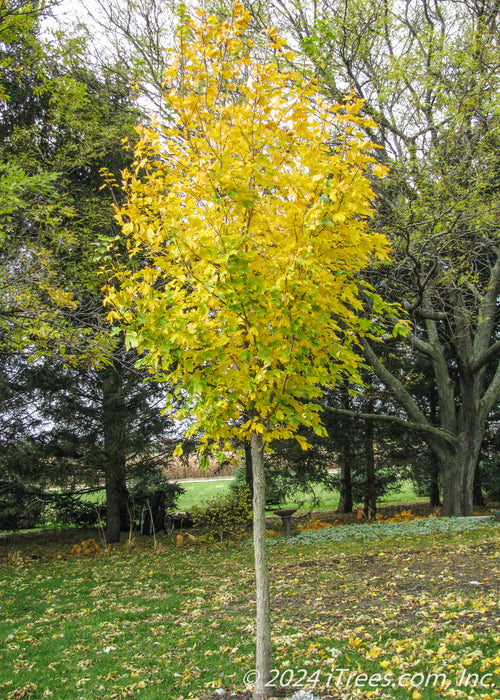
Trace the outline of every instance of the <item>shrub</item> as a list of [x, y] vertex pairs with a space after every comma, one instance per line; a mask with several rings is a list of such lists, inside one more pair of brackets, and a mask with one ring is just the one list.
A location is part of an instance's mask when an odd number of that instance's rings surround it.
[[223, 495], [219, 495], [212, 499], [203, 507], [195, 507], [192, 512], [194, 527], [206, 530], [206, 532], [202, 537], [206, 540], [212, 541], [217, 540], [222, 541], [225, 536], [234, 535], [247, 527], [252, 518], [252, 512], [249, 500], [249, 491], [246, 487]]
[[41, 515], [45, 504], [38, 491], [32, 490], [22, 484], [19, 480], [11, 479], [7, 478], [0, 479], [0, 530], [13, 530], [34, 528], [40, 524]]
[[60, 525], [74, 525], [78, 527], [92, 526], [97, 524], [104, 516], [104, 506], [101, 504], [96, 504], [83, 500], [81, 496], [71, 493], [51, 494], [51, 507], [44, 515], [44, 519], [46, 523], [52, 521]]
[[141, 533], [145, 535], [152, 535], [164, 528], [166, 513], [172, 513], [177, 507], [178, 499], [186, 491], [179, 483], [170, 483], [160, 476], [155, 474], [148, 474], [134, 481], [129, 489], [130, 505], [133, 520], [136, 514], [140, 517]]

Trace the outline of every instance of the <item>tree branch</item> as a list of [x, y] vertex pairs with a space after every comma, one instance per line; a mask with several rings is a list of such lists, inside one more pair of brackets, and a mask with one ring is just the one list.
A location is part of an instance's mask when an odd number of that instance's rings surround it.
[[497, 258], [490, 275], [486, 292], [483, 297], [479, 309], [477, 326], [472, 355], [474, 359], [471, 363], [471, 368], [476, 365], [479, 370], [488, 360], [490, 350], [495, 347], [496, 343], [485, 351], [484, 348], [488, 347], [493, 332], [495, 315], [497, 306], [498, 288], [500, 284], [500, 254], [497, 252]]
[[[416, 430], [418, 425], [420, 431], [441, 442], [445, 442], [455, 448], [459, 445], [458, 439], [451, 433], [445, 430], [432, 426], [420, 409], [409, 392], [405, 388], [401, 382], [385, 367], [365, 338], [361, 338], [360, 341], [366, 360], [377, 375], [388, 388], [403, 407], [409, 416], [413, 430]], [[401, 422], [405, 425], [405, 420]]]
[[477, 358], [471, 363], [470, 368], [473, 373], [477, 372], [485, 366], [489, 361], [497, 356], [500, 352], [500, 340], [497, 341], [486, 350]]
[[431, 358], [433, 358], [435, 354], [435, 351], [431, 343], [425, 341], [419, 338], [412, 334], [408, 337], [410, 337], [410, 341], [413, 347], [422, 353], [426, 355]]
[[316, 402], [326, 412], [353, 418], [360, 420], [384, 422], [398, 425], [408, 430], [427, 434], [434, 437], [445, 441], [455, 449], [459, 444], [457, 438], [453, 435], [437, 427], [431, 425], [412, 422], [392, 415], [376, 414], [351, 411], [351, 410], [332, 407], [321, 402]]
[[[428, 309], [423, 309], [420, 307], [416, 307], [415, 311], [418, 315], [424, 319], [437, 321], [446, 320], [449, 316], [444, 312], [440, 312]], [[410, 305], [408, 305], [403, 304], [403, 308], [406, 310], [412, 310], [406, 307]]]

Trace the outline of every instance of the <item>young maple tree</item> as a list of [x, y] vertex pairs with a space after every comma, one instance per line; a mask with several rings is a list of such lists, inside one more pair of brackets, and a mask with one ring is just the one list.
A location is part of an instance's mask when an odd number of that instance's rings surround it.
[[118, 285], [108, 287], [106, 301], [113, 307], [108, 317], [126, 332], [128, 346], [135, 347], [154, 376], [189, 398], [189, 406], [177, 416], [193, 420], [191, 431], [201, 431], [201, 449], [228, 445], [234, 438], [251, 441], [254, 488], [254, 538], [257, 590], [257, 679], [253, 697], [263, 698], [271, 664], [269, 590], [266, 562], [263, 457], [266, 442], [295, 436], [304, 448], [308, 447], [296, 432], [302, 424], [324, 435], [316, 400], [325, 388], [347, 375], [357, 377], [356, 337], [377, 337], [378, 327], [363, 310], [362, 298], [369, 296], [372, 308], [381, 313], [385, 304], [366, 284], [362, 286], [357, 274], [374, 260], [387, 258], [386, 238], [367, 229], [373, 196], [366, 170], [383, 174], [372, 154], [372, 146], [361, 133], [358, 102], [331, 104], [321, 99], [314, 81], [283, 67], [288, 53], [283, 41], [270, 28], [258, 53], [246, 32], [251, 16], [236, 2], [229, 20], [223, 22], [200, 11], [182, 23], [165, 82], [166, 123], [140, 127], [133, 166], [122, 175], [127, 203], [115, 212], [131, 255], [141, 261], [132, 270], [117, 271]]

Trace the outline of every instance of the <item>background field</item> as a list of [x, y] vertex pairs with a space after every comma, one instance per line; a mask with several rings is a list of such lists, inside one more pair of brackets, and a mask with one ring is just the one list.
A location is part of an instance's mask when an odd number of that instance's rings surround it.
[[[187, 482], [180, 482], [187, 491], [179, 500], [179, 511], [188, 511], [195, 505], [200, 505], [219, 494], [226, 493], [229, 489], [231, 479], [223, 480]], [[406, 480], [399, 491], [392, 492], [379, 499], [379, 504], [394, 503], [411, 503], [424, 499], [417, 497], [412, 483]], [[338, 492], [328, 490], [324, 488], [315, 489], [319, 502], [314, 508], [320, 510], [333, 510], [337, 508], [339, 497]], [[311, 509], [312, 505], [311, 495], [305, 493], [299, 495], [282, 506], [284, 508], [297, 507], [303, 511]], [[273, 512], [270, 507], [269, 512]]]

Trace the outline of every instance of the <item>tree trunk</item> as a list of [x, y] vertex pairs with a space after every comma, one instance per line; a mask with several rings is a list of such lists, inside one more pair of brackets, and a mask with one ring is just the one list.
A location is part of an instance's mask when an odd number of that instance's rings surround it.
[[366, 517], [372, 517], [376, 512], [376, 505], [377, 493], [375, 479], [375, 461], [373, 439], [374, 441], [374, 430], [372, 421], [366, 421], [364, 431], [364, 447], [365, 469], [365, 483], [364, 506], [364, 513]]
[[473, 505], [474, 479], [484, 435], [485, 421], [478, 408], [479, 404], [477, 387], [470, 381], [471, 386], [462, 389], [463, 405], [459, 413], [460, 430], [458, 434], [459, 444], [455, 452], [447, 457], [443, 454], [441, 461], [443, 488], [443, 504], [442, 515], [449, 517], [468, 517], [473, 515]]
[[442, 515], [446, 517], [460, 517], [473, 515], [472, 493], [467, 493], [463, 485], [466, 476], [463, 469], [459, 470], [457, 467], [449, 466], [443, 473], [443, 500]]
[[127, 492], [124, 488], [124, 464], [119, 460], [111, 460], [107, 459], [105, 471], [106, 493], [106, 515], [107, 519], [106, 540], [110, 543], [119, 542], [122, 529], [123, 504], [127, 497]]
[[251, 436], [251, 448], [253, 479], [253, 530], [256, 588], [256, 667], [257, 675], [253, 695], [253, 700], [263, 700], [266, 696], [266, 683], [270, 680], [271, 660], [271, 630], [269, 578], [267, 558], [265, 527], [265, 493], [264, 462], [263, 457], [264, 449], [262, 436], [254, 432]]
[[127, 415], [122, 386], [122, 373], [120, 364], [116, 362], [102, 370], [103, 390], [102, 421], [104, 441], [104, 470], [106, 485], [107, 517], [107, 527], [106, 538], [109, 543], [119, 542], [122, 525], [126, 525], [126, 515], [128, 494], [126, 487], [126, 439]]
[[249, 490], [250, 494], [250, 503], [253, 503], [253, 481], [252, 458], [252, 454], [251, 445], [249, 441], [244, 441], [245, 459], [245, 479], [246, 485]]
[[464, 445], [455, 455], [442, 464], [443, 496], [443, 503], [442, 514], [446, 517], [467, 517], [473, 515], [473, 486], [474, 476], [477, 460], [476, 451], [466, 445]]
[[479, 460], [476, 466], [474, 477], [473, 490], [473, 506], [478, 507], [485, 507], [485, 500], [482, 491], [482, 478]]
[[[349, 419], [345, 417], [340, 420], [339, 425], [338, 437], [340, 448], [340, 489], [338, 511], [340, 513], [351, 513], [353, 509], [352, 486], [352, 469], [354, 456], [353, 443], [353, 423], [358, 428], [358, 422], [354, 423], [353, 419]], [[351, 398], [349, 394], [350, 381], [346, 378], [340, 386], [341, 407], [346, 410], [351, 409]]]
[[429, 457], [431, 461], [430, 470], [430, 483], [429, 492], [430, 506], [437, 509], [441, 504], [440, 498], [439, 477], [439, 465], [432, 451], [429, 451]]
[[340, 455], [340, 495], [338, 509], [338, 513], [351, 513], [353, 508], [352, 489], [351, 468], [353, 456], [352, 446], [350, 440], [345, 440]]

